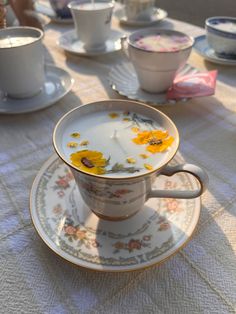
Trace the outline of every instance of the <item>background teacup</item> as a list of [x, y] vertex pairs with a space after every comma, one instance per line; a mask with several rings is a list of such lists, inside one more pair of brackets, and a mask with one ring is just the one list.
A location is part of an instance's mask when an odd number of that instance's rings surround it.
[[178, 31], [153, 28], [147, 28], [145, 29], [136, 31], [129, 36], [127, 40], [128, 44], [128, 51], [130, 59], [134, 66], [141, 88], [148, 92], [155, 93], [165, 92], [172, 84], [177, 72], [185, 65], [190, 54], [194, 41], [194, 39], [183, 33]]
[[[110, 220], [119, 220], [127, 218], [131, 216], [141, 209], [148, 198], [155, 197], [178, 198], [194, 198], [200, 196], [206, 188], [208, 178], [205, 172], [200, 168], [194, 165], [186, 164], [174, 166], [170, 166], [169, 163], [176, 153], [179, 145], [179, 136], [177, 128], [171, 120], [163, 113], [149, 106], [137, 102], [120, 100], [106, 100], [92, 103], [75, 108], [62, 117], [55, 127], [53, 137], [54, 148], [59, 156], [70, 168], [74, 176], [82, 197], [87, 206], [99, 217]], [[124, 157], [124, 153], [125, 142], [130, 148], [130, 152], [138, 156], [137, 149], [142, 151], [145, 147], [137, 148], [137, 145], [131, 142], [128, 137], [134, 135], [133, 130], [127, 132], [127, 122], [123, 121], [122, 116], [125, 109], [125, 114], [129, 113], [130, 117], [137, 117], [145, 116], [145, 121], [139, 120], [141, 127], [145, 125], [151, 120], [153, 123], [148, 126], [156, 124], [162, 129], [166, 130], [174, 139], [170, 147], [163, 153], [148, 157], [150, 161], [154, 159], [155, 168], [146, 170], [144, 166], [140, 172], [134, 172], [126, 171], [122, 174], [118, 171], [97, 174], [98, 169], [94, 162], [103, 163], [98, 151], [99, 150], [109, 157], [108, 166], [111, 167], [119, 154], [121, 157], [120, 162]], [[152, 184], [160, 174], [171, 176], [178, 172], [190, 172], [198, 179], [200, 186], [198, 190], [193, 191], [189, 190], [185, 191], [152, 189]], [[80, 166], [76, 167], [71, 161], [70, 156], [76, 149], [68, 147], [68, 140], [71, 140], [71, 136], [78, 136], [78, 133], [70, 133], [75, 131], [80, 132], [78, 142], [84, 138], [89, 139], [89, 148], [78, 145], [79, 160], [77, 160]], [[123, 125], [123, 129], [120, 129], [118, 140], [109, 134], [113, 132], [113, 127], [119, 127]], [[140, 158], [136, 165], [141, 167], [144, 161]], [[113, 112], [121, 112], [120, 119]], [[114, 118], [108, 118], [111, 113]], [[93, 162], [90, 158], [95, 158]]]
[[72, 0], [49, 0], [50, 4], [56, 15], [58, 17], [63, 19], [64, 18], [72, 18], [72, 16], [69, 8], [68, 7], [68, 3]]
[[112, 13], [114, 5], [113, 1], [104, 1], [100, 0], [93, 3], [89, 0], [83, 0], [79, 2], [75, 1], [71, 2], [68, 6], [71, 10], [78, 38], [83, 42], [86, 49], [91, 50], [96, 49], [100, 49], [104, 48], [106, 40], [109, 38], [110, 33]]
[[150, 20], [151, 16], [153, 13], [154, 6], [155, 4], [155, 0], [125, 0], [125, 13], [128, 20]]
[[19, 98], [24, 98], [33, 96], [40, 92], [43, 86], [45, 77], [44, 74], [44, 58], [42, 42], [43, 32], [38, 29], [30, 27], [12, 27], [0, 30], [0, 89], [10, 97]]
[[207, 40], [209, 45], [215, 52], [218, 56], [232, 57], [236, 58], [236, 18], [232, 17], [222, 17], [211, 17], [207, 19], [205, 23], [206, 35]]

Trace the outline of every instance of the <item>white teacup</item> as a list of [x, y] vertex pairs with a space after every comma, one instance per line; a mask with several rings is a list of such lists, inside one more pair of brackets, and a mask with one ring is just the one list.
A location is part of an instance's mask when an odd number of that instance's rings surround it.
[[141, 88], [148, 92], [155, 93], [166, 92], [170, 86], [171, 87], [177, 72], [185, 65], [190, 54], [194, 42], [193, 38], [181, 32], [170, 30], [154, 28], [148, 28], [146, 29], [138, 30], [130, 35], [127, 40], [128, 42], [128, 51], [130, 59], [133, 64], [136, 71]]
[[[106, 100], [92, 103], [75, 108], [62, 117], [54, 129], [53, 142], [55, 150], [59, 156], [70, 168], [74, 176], [82, 197], [84, 201], [97, 216], [110, 220], [121, 220], [130, 217], [140, 210], [148, 199], [153, 197], [176, 198], [195, 198], [201, 195], [204, 191], [208, 182], [208, 176], [202, 169], [197, 166], [189, 164], [170, 166], [169, 163], [176, 153], [179, 145], [179, 135], [176, 126], [165, 114], [149, 106], [137, 102], [120, 100]], [[136, 145], [128, 136], [134, 136], [133, 129], [129, 131], [127, 126], [133, 118], [138, 119], [140, 128], [144, 124], [150, 126], [156, 124], [162, 129], [166, 130], [174, 139], [171, 146], [164, 153], [154, 154], [143, 160], [139, 150], [145, 151], [145, 146]], [[158, 175], [164, 175], [171, 176], [178, 172], [187, 172], [195, 176], [199, 182], [199, 189], [194, 191], [188, 190], [152, 190], [152, 185]], [[130, 164], [124, 161], [124, 153], [127, 148], [137, 160], [136, 164]], [[80, 157], [78, 167], [71, 161], [70, 157], [77, 149]], [[114, 162], [116, 169], [112, 173], [110, 169], [98, 175], [99, 168], [103, 166], [114, 170]], [[152, 169], [142, 167], [143, 163], [153, 161], [155, 165]], [[105, 165], [98, 153], [98, 149], [107, 156], [107, 161]], [[77, 148], [67, 146], [71, 140], [78, 142]], [[118, 172], [122, 167], [120, 162], [124, 162], [127, 167], [123, 173]], [[113, 122], [118, 131], [117, 138], [113, 133]], [[120, 116], [116, 116], [115, 112], [123, 112]], [[86, 141], [88, 146], [83, 145], [85, 139], [90, 141]], [[144, 120], [140, 120], [142, 116], [146, 116]], [[92, 151], [96, 156], [92, 157]]]
[[150, 20], [151, 16], [152, 16], [155, 3], [155, 0], [125, 0], [125, 13], [128, 20]]
[[214, 50], [217, 55], [221, 56], [236, 59], [236, 17], [230, 17], [218, 16], [216, 17], [212, 17], [208, 18], [205, 22], [206, 36], [209, 46]]
[[12, 27], [0, 30], [0, 89], [10, 97], [19, 98], [24, 98], [33, 96], [39, 93], [43, 86], [45, 78], [44, 73], [44, 58], [42, 42], [43, 32], [37, 28], [27, 27]]
[[98, 49], [102, 49], [105, 47], [105, 43], [108, 38], [110, 34], [112, 13], [114, 5], [113, 1], [104, 1], [100, 0], [93, 3], [88, 0], [83, 0], [79, 2], [75, 1], [71, 2], [68, 6], [71, 10], [78, 38], [83, 42], [86, 49], [89, 50]]

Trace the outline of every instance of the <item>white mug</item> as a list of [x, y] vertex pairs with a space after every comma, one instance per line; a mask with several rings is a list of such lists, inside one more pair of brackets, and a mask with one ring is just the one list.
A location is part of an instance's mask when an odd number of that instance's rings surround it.
[[[73, 109], [61, 118], [54, 129], [53, 140], [54, 147], [56, 152], [59, 156], [70, 168], [74, 176], [82, 197], [84, 201], [89, 207], [98, 217], [109, 220], [120, 220], [125, 219], [137, 213], [148, 199], [153, 197], [176, 198], [195, 198], [201, 195], [204, 191], [208, 183], [208, 177], [204, 170], [195, 165], [189, 164], [184, 164], [170, 167], [169, 163], [176, 153], [179, 145], [179, 136], [177, 128], [171, 120], [163, 113], [151, 107], [137, 102], [121, 100], [107, 100], [88, 104]], [[64, 148], [63, 140], [67, 127], [82, 117], [86, 117], [91, 114], [98, 113], [108, 109], [113, 111], [124, 110], [148, 117], [157, 122], [171, 135], [176, 139], [168, 151], [165, 159], [159, 164], [158, 168], [151, 171], [133, 176], [117, 177], [112, 177], [85, 172], [74, 166], [67, 158]], [[194, 191], [188, 190], [164, 190], [152, 189], [152, 185], [158, 175], [164, 175], [171, 176], [178, 172], [187, 172], [195, 176], [199, 183], [199, 189]], [[126, 195], [125, 191], [130, 191]], [[78, 128], [80, 124], [76, 124]], [[109, 145], [107, 149], [109, 152]]]
[[[136, 31], [129, 36], [127, 40], [128, 44], [128, 54], [130, 59], [134, 66], [141, 88], [146, 91], [152, 93], [159, 93], [167, 91], [171, 87], [177, 72], [185, 65], [189, 56], [191, 52], [192, 47], [194, 43], [194, 39], [183, 33], [177, 31], [154, 28], [147, 28]], [[135, 41], [141, 36], [145, 37], [146, 36], [157, 34], [157, 32], [160, 36], [164, 35], [171, 36], [184, 36], [189, 38], [189, 45], [184, 49], [180, 49], [176, 51], [155, 51], [147, 50], [140, 48], [135, 45]]]
[[73, 1], [68, 6], [71, 10], [76, 30], [77, 36], [84, 44], [85, 49], [89, 50], [98, 49], [103, 49], [105, 45], [106, 40], [109, 38], [111, 26], [111, 21], [113, 9], [114, 5], [112, 1], [102, 1], [102, 0], [94, 2], [94, 4], [88, 0], [84, 0], [79, 2]]
[[0, 90], [9, 96], [9, 97], [20, 98], [32, 97], [40, 92], [43, 86], [45, 78], [44, 73], [44, 58], [42, 41], [43, 33], [42, 31], [36, 28], [28, 27], [12, 27], [0, 30]]

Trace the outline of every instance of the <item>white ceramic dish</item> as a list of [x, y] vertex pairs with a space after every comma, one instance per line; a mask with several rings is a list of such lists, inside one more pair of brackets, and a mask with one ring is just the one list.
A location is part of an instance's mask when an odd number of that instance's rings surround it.
[[105, 46], [104, 48], [97, 50], [86, 50], [84, 46], [84, 43], [77, 38], [75, 30], [72, 30], [67, 32], [62, 35], [61, 36], [57, 42], [58, 46], [68, 52], [80, 55], [89, 56], [96, 56], [113, 52], [121, 50], [122, 46], [121, 41], [124, 36], [124, 34], [118, 31], [114, 30], [111, 31], [110, 38], [106, 41]]
[[70, 91], [73, 84], [73, 80], [69, 74], [69, 73], [64, 70], [53, 65], [46, 65], [45, 67], [46, 77], [43, 89], [39, 94], [30, 98], [22, 99], [17, 99], [5, 97], [0, 90], [0, 114], [20, 114], [40, 110], [50, 106], [62, 98]]
[[[39, 172], [33, 184], [30, 199], [30, 209], [33, 223], [40, 237], [55, 253], [73, 264], [94, 270], [116, 272], [136, 270], [161, 263], [181, 249], [190, 239], [197, 225], [200, 213], [200, 198], [187, 200], [151, 199], [147, 202], [143, 210], [131, 218], [120, 222], [114, 222], [101, 220], [91, 212], [82, 200], [72, 175], [67, 166], [54, 155], [45, 163]], [[174, 175], [172, 184], [178, 188], [196, 189], [196, 182], [192, 177], [184, 173]], [[157, 179], [157, 185], [167, 186], [167, 177], [162, 176]]]
[[207, 40], [209, 45], [215, 52], [218, 56], [227, 58], [231, 56], [232, 57], [236, 58], [236, 18], [232, 17], [217, 16], [215, 17], [211, 17], [207, 19], [205, 23], [206, 35]]
[[150, 18], [151, 19], [140, 20], [142, 19], [137, 20], [133, 20], [127, 19], [124, 8], [123, 7], [118, 9], [113, 13], [119, 19], [120, 23], [124, 25], [137, 27], [148, 26], [158, 23], [166, 18], [168, 14], [167, 13], [166, 11], [159, 8], [153, 8], [153, 13]]
[[196, 38], [195, 39], [195, 43], [193, 49], [204, 58], [209, 61], [214, 63], [223, 65], [232, 66], [236, 66], [236, 58], [232, 58], [228, 57], [228, 58], [221, 56], [216, 55], [215, 51], [211, 48], [209, 46], [205, 35], [203, 35]]
[[[124, 62], [124, 63], [114, 66], [110, 72], [108, 77], [109, 83], [113, 90], [117, 91], [121, 95], [133, 100], [136, 100], [153, 105], [172, 105], [177, 102], [174, 100], [168, 101], [166, 98], [166, 93], [150, 93], [146, 92], [140, 88], [136, 73], [133, 66], [131, 62]], [[182, 75], [193, 74], [199, 71], [195, 68], [194, 68], [187, 64], [179, 73], [179, 75]], [[182, 99], [181, 101], [186, 101], [186, 99]]]

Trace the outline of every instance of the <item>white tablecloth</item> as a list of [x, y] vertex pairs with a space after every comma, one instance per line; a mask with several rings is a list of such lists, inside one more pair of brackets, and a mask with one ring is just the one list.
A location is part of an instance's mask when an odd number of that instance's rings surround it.
[[[173, 257], [160, 266], [133, 273], [100, 273], [82, 270], [66, 262], [52, 252], [39, 237], [32, 225], [29, 212], [29, 194], [33, 180], [43, 163], [53, 153], [52, 140], [52, 132], [55, 124], [61, 116], [69, 110], [81, 104], [104, 99], [121, 97], [111, 90], [107, 81], [108, 72], [112, 65], [119, 63], [124, 56], [122, 51], [95, 58], [87, 58], [66, 54], [56, 46], [56, 41], [62, 32], [69, 30], [70, 26], [50, 24], [46, 27], [45, 42], [47, 61], [66, 69], [76, 79], [71, 93], [50, 108], [30, 114], [18, 115], [0, 115], [0, 122], [0, 301], [1, 299], [0, 313], [95, 313], [141, 313], [236, 313], [236, 307], [236, 201], [236, 68], [220, 66], [206, 62], [193, 51], [189, 63], [201, 70], [218, 69], [219, 72], [215, 96], [193, 99], [187, 102], [159, 108], [172, 118], [180, 131], [181, 141], [179, 153], [185, 161], [198, 164], [207, 170], [210, 178], [209, 190], [202, 196], [202, 209], [197, 231], [187, 246]], [[162, 26], [181, 30], [193, 36], [203, 34], [203, 30], [191, 25], [168, 19]], [[114, 19], [114, 28], [118, 25]]]

